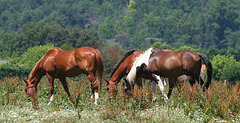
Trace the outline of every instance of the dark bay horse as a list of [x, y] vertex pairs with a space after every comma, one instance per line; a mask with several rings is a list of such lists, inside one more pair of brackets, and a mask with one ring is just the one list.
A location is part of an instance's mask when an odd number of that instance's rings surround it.
[[[128, 74], [132, 67], [134, 62], [139, 56], [143, 54], [143, 52], [138, 50], [133, 50], [131, 51], [126, 53], [114, 66], [110, 74], [110, 76], [109, 80], [106, 80], [107, 84], [106, 86], [107, 92], [106, 96], [108, 99], [111, 95], [114, 99], [116, 97], [117, 91], [117, 85], [122, 78]], [[163, 86], [161, 80], [159, 80], [160, 82], [155, 82], [151, 82], [153, 94], [153, 100], [157, 99], [156, 98], [155, 94], [156, 88], [156, 83], [158, 83], [159, 87], [161, 86], [162, 93], [165, 90], [162, 90]], [[142, 90], [142, 80], [141, 78], [150, 79], [152, 79], [152, 75], [144, 75], [140, 77], [140, 79], [137, 80], [137, 84], [140, 90], [141, 88]], [[126, 96], [125, 94], [122, 95]]]
[[[192, 51], [188, 50], [165, 52], [161, 50], [157, 49], [152, 49], [151, 52], [152, 52], [148, 59], [139, 59], [138, 64], [132, 67], [126, 79], [126, 83], [129, 85], [133, 85], [135, 81], [140, 76], [143, 74], [149, 74], [147, 75], [155, 74], [160, 76], [169, 78], [169, 87], [168, 98], [170, 97], [174, 84], [179, 76], [183, 75], [187, 75], [189, 79], [190, 84], [193, 86], [193, 84], [197, 81], [202, 86], [204, 82], [199, 76], [200, 76], [202, 61], [203, 60], [206, 66], [208, 79], [203, 88], [203, 90], [208, 89], [210, 82], [211, 84], [212, 72], [212, 67], [211, 63], [207, 57], [206, 55]], [[154, 78], [156, 82], [160, 78]], [[128, 87], [128, 89], [132, 89], [129, 86]]]
[[69, 91], [65, 77], [73, 77], [77, 76], [81, 74], [86, 74], [91, 84], [92, 93], [91, 98], [93, 102], [93, 96], [95, 93], [95, 102], [94, 102], [96, 105], [99, 99], [98, 90], [98, 86], [101, 85], [102, 76], [104, 67], [103, 66], [102, 60], [100, 52], [96, 49], [95, 49], [88, 47], [83, 47], [72, 50], [63, 50], [56, 48], [49, 50], [36, 64], [36, 65], [31, 72], [29, 77], [27, 81], [25, 80], [24, 80], [26, 83], [25, 87], [25, 91], [27, 95], [32, 96], [37, 93], [37, 86], [40, 80], [45, 74], [48, 79], [50, 88], [51, 99], [50, 97], [50, 102], [54, 101], [53, 93], [54, 89], [54, 79], [56, 78], [60, 79], [61, 82], [70, 99], [73, 104], [75, 103], [72, 99], [70, 95]]

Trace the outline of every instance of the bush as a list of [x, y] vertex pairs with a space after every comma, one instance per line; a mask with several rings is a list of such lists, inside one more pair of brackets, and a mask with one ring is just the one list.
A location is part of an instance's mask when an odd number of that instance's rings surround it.
[[28, 77], [28, 76], [31, 71], [33, 67], [34, 66], [28, 65], [23, 65], [25, 66], [10, 64], [3, 64], [5, 65], [0, 65], [0, 79], [2, 79], [6, 77], [14, 77], [18, 76], [20, 78], [24, 78]]
[[[235, 60], [233, 55], [227, 55], [229, 56], [221, 55], [217, 54], [219, 55], [214, 56], [211, 62], [212, 62], [213, 70], [213, 78], [216, 79], [221, 79], [219, 78], [223, 75], [224, 69], [224, 68], [227, 69], [229, 65], [233, 65], [236, 64], [236, 60]], [[235, 71], [234, 68], [233, 71]]]
[[22, 53], [22, 58], [20, 60], [20, 64], [26, 64], [35, 65], [35, 63], [39, 61], [48, 51], [49, 50], [55, 47], [54, 46], [53, 44], [46, 44], [48, 45], [33, 46], [35, 47], [28, 48], [28, 49], [23, 55]]
[[238, 80], [240, 79], [240, 62], [235, 62], [237, 63], [229, 64], [225, 65], [222, 72], [222, 78], [223, 80], [227, 80], [232, 83], [234, 83]]

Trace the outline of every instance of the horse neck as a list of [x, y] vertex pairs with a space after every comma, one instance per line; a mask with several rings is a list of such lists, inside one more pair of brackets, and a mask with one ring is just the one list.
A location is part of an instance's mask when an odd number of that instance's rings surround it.
[[42, 77], [43, 77], [44, 73], [44, 71], [42, 67], [41, 68], [41, 64], [39, 61], [37, 64], [33, 69], [30, 74], [29, 78], [29, 82], [33, 82], [34, 80], [35, 84], [34, 82], [35, 86], [37, 86], [37, 85]]
[[[111, 72], [110, 73], [110, 77], [109, 81], [116, 82], [118, 83], [127, 73], [127, 69], [131, 69], [132, 68], [127, 68], [128, 65], [125, 64], [130, 64], [127, 62], [129, 62], [128, 60], [133, 58], [134, 55], [132, 55], [139, 52], [143, 53], [142, 52], [137, 50], [133, 50], [128, 52], [114, 65], [114, 66]], [[123, 67], [124, 66], [126, 67]]]
[[148, 66], [150, 56], [151, 56], [153, 48], [149, 48], [149, 49], [139, 56], [138, 56], [134, 62], [132, 67], [128, 74], [126, 79], [129, 81], [131, 85], [133, 85], [135, 80], [136, 80], [137, 67], [139, 67], [143, 64], [146, 64], [144, 65]]
[[109, 81], [118, 83], [123, 77], [123, 76], [127, 74], [126, 72], [126, 68], [119, 67], [112, 76]]

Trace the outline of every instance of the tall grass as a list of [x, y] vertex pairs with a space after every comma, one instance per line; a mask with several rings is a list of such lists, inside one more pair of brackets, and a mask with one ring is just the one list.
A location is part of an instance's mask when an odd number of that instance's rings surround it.
[[[132, 98], [126, 100], [121, 97], [121, 86], [118, 87], [119, 91], [116, 100], [111, 99], [105, 100], [106, 91], [103, 89], [100, 95], [100, 102], [98, 106], [91, 103], [90, 98], [91, 92], [90, 83], [86, 77], [82, 76], [79, 81], [68, 79], [68, 86], [73, 100], [77, 103], [74, 106], [70, 101], [59, 80], [55, 80], [55, 97], [54, 104], [48, 105], [50, 99], [49, 84], [46, 78], [43, 78], [38, 85], [38, 92], [36, 96], [38, 103], [37, 109], [33, 109], [31, 100], [28, 100], [24, 93], [24, 89], [25, 83], [17, 77], [10, 78], [6, 78], [0, 81], [0, 114], [1, 116], [0, 121], [15, 122], [92, 122], [184, 122], [216, 122], [220, 121], [235, 122], [240, 122], [240, 82], [236, 82], [236, 85], [230, 85], [229, 83], [223, 84], [217, 81], [213, 83], [208, 90], [209, 91], [203, 92], [201, 87], [197, 83], [192, 87], [187, 83], [183, 83], [179, 93], [175, 88], [169, 101], [165, 103], [164, 98], [159, 90], [157, 90], [157, 101], [152, 103], [152, 94], [149, 82], [144, 83], [143, 90], [134, 89], [134, 93]], [[165, 91], [168, 91], [167, 86]]]

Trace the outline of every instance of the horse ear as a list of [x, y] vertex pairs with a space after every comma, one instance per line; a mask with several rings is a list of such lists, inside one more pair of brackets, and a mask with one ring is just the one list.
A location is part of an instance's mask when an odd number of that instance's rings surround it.
[[28, 84], [27, 80], [23, 79], [26, 84], [28, 85]]
[[107, 83], [108, 86], [109, 84], [109, 82], [106, 78], [105, 80]]

